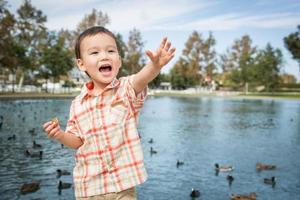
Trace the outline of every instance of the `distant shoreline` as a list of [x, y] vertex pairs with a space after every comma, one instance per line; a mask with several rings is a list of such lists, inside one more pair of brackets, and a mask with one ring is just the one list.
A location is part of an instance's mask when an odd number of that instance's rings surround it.
[[197, 92], [171, 91], [162, 91], [156, 92], [154, 91], [152, 95], [155, 96], [167, 96], [188, 97], [209, 97], [224, 98], [228, 98], [249, 99], [283, 99], [300, 100], [300, 93], [250, 93], [246, 94], [242, 92], [223, 91], [207, 92]]
[[59, 98], [61, 99], [70, 98], [74, 98], [77, 94], [68, 93], [64, 94], [60, 94], [44, 93], [0, 93], [0, 100], [13, 99], [55, 99]]
[[[274, 94], [268, 93], [253, 93], [245, 94], [237, 92], [219, 92], [221, 91], [211, 93], [203, 92], [204, 93], [198, 92], [199, 93], [191, 92], [163, 91], [157, 92], [150, 90], [149, 92], [149, 96], [163, 96], [186, 97], [207, 97], [226, 98], [249, 99], [283, 99], [300, 100], [300, 93], [272, 93]], [[78, 95], [80, 93], [65, 93], [61, 94], [45, 93], [0, 93], [0, 100], [21, 99], [72, 99]]]

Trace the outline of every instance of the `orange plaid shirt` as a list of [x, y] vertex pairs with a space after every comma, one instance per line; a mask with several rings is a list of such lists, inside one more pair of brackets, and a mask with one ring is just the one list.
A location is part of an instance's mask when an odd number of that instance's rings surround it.
[[72, 133], [79, 137], [83, 140], [83, 144], [77, 151], [75, 157], [76, 162], [73, 173], [75, 197], [86, 197], [103, 194], [122, 191], [142, 183], [147, 179], [147, 175], [143, 160], [143, 153], [137, 128], [138, 126], [138, 118], [140, 110], [144, 103], [147, 93], [147, 89], [136, 95], [131, 83], [133, 76], [123, 77], [118, 80], [116, 79], [109, 85], [104, 90], [99, 96], [91, 96], [89, 89], [85, 85], [80, 94], [72, 102], [70, 110], [70, 117], [67, 124], [66, 132]]

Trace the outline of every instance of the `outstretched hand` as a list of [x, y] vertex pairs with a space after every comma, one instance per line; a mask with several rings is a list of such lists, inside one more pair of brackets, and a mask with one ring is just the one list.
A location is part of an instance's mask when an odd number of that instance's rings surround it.
[[171, 44], [168, 40], [166, 36], [162, 41], [160, 45], [156, 51], [154, 52], [152, 52], [149, 50], [146, 51], [147, 56], [149, 57], [155, 67], [157, 67], [161, 68], [164, 66], [174, 57], [176, 49], [173, 46], [171, 49]]

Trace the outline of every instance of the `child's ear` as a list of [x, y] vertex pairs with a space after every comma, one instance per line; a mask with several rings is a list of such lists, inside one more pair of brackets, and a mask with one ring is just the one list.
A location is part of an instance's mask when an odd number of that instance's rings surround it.
[[85, 65], [84, 65], [82, 60], [81, 59], [77, 59], [76, 62], [76, 63], [78, 67], [81, 71], [86, 71], [86, 69]]

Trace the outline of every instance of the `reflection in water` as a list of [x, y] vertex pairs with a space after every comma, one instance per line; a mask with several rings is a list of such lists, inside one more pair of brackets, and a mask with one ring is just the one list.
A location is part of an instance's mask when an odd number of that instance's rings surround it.
[[[202, 199], [229, 199], [230, 194], [256, 192], [259, 199], [300, 199], [300, 162], [298, 158], [300, 150], [300, 102], [285, 100], [248, 100], [213, 98], [190, 98], [158, 97], [148, 99], [141, 114], [139, 129], [142, 140], [146, 165], [149, 176], [148, 181], [137, 188], [138, 199], [142, 200], [189, 199], [192, 187], [200, 191]], [[0, 116], [3, 116], [0, 132], [0, 187], [1, 199], [74, 199], [74, 191], [70, 184], [67, 189], [59, 189], [59, 183], [72, 183], [72, 175], [58, 175], [57, 169], [63, 172], [72, 172], [74, 163], [73, 150], [65, 148], [58, 143], [48, 139], [42, 129], [42, 124], [54, 117], [58, 117], [62, 125], [66, 124], [71, 99], [64, 100], [18, 100], [0, 101]], [[40, 187], [36, 192], [22, 195], [20, 189], [23, 183], [38, 182]], [[268, 163], [276, 165], [277, 170], [256, 172], [255, 167], [256, 162]], [[217, 173], [214, 167], [215, 163], [234, 166], [234, 171]], [[264, 179], [276, 176], [276, 186], [272, 188], [269, 184], [265, 184]], [[38, 156], [30, 156], [43, 150], [42, 159]], [[26, 153], [27, 149], [31, 154]]]

